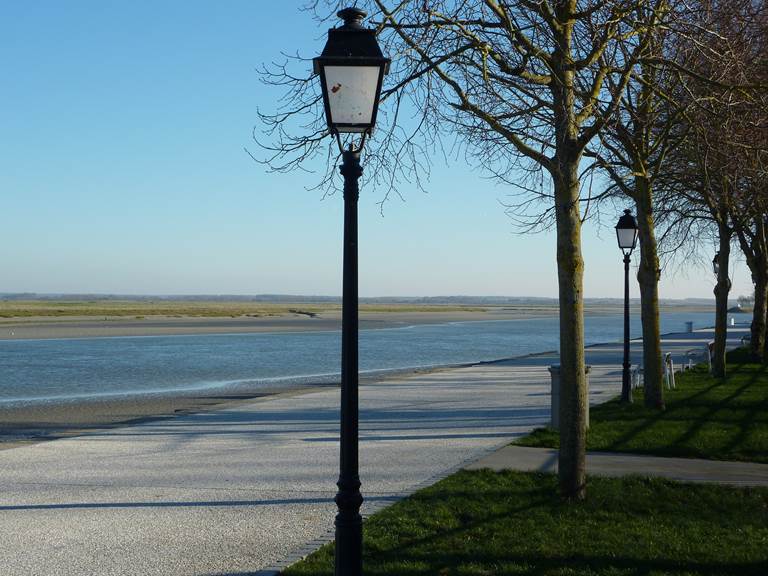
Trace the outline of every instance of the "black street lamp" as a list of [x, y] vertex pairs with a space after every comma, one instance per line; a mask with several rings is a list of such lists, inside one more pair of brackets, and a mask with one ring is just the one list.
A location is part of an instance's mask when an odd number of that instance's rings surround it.
[[[387, 72], [390, 60], [384, 57], [378, 45], [374, 30], [361, 26], [366, 12], [356, 8], [347, 8], [337, 13], [344, 23], [341, 27], [329, 29], [327, 42], [320, 57], [314, 59], [314, 72], [319, 75], [329, 132], [336, 137], [343, 159], [340, 171], [344, 178], [344, 230], [341, 377], [340, 475], [337, 484], [339, 490], [335, 498], [338, 508], [335, 524], [335, 576], [360, 576], [362, 572], [362, 518], [359, 511], [362, 503], [358, 465], [358, 287], [357, 223], [358, 181], [361, 175], [360, 152], [375, 123], [380, 98], [383, 76]], [[356, 148], [352, 143], [345, 151], [341, 141], [341, 133], [358, 133], [362, 135]]]
[[625, 403], [632, 403], [632, 396], [630, 370], [630, 341], [629, 318], [629, 277], [630, 257], [636, 246], [638, 235], [638, 225], [630, 210], [625, 210], [615, 227], [616, 231], [618, 244], [624, 255], [625, 288], [624, 293], [624, 348], [621, 401]]

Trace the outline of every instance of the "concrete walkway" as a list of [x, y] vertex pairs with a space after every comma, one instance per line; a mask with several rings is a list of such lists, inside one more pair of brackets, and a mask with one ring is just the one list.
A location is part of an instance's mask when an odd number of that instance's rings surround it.
[[[653, 477], [661, 477], [678, 481], [725, 484], [739, 486], [768, 486], [768, 464], [740, 462], [729, 462], [694, 459], [661, 457], [603, 452], [588, 452], [587, 457], [587, 471], [592, 475], [614, 477], [637, 475]], [[557, 473], [558, 450], [515, 446], [505, 446], [499, 450], [476, 461], [464, 468], [471, 470], [490, 469], [497, 471], [506, 470], [533, 471]]]
[[[338, 470], [338, 389], [323, 389], [300, 395], [285, 394], [248, 403], [238, 407], [134, 425], [0, 452], [0, 564], [3, 576], [93, 575], [236, 576], [267, 574], [329, 539], [335, 512], [333, 498]], [[556, 354], [542, 355], [384, 380], [361, 387], [361, 477], [367, 514], [495, 450], [549, 420], [549, 376], [546, 366], [557, 362]], [[590, 347], [586, 360], [592, 365], [590, 402], [602, 402], [619, 393], [621, 344]], [[682, 363], [690, 349], [702, 349], [712, 331], [669, 336], [662, 345]], [[634, 342], [632, 362], [639, 362], [642, 344]], [[745, 329], [731, 329], [732, 343], [737, 344]]]

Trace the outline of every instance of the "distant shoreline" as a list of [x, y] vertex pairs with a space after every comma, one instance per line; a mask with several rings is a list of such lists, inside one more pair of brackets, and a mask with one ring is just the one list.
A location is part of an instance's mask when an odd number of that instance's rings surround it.
[[[0, 320], [0, 340], [33, 339], [93, 338], [104, 337], [236, 334], [259, 333], [333, 331], [341, 330], [341, 312], [336, 310], [315, 313], [313, 317], [303, 314], [287, 314], [256, 317], [175, 317], [159, 316], [139, 318], [113, 317], [98, 319], [91, 317], [51, 318], [25, 318]], [[541, 312], [465, 312], [461, 311], [407, 312], [360, 312], [360, 329], [384, 329], [417, 325], [472, 321], [520, 319], [555, 315], [557, 310]]]
[[[295, 308], [275, 307], [269, 312], [258, 314], [242, 314], [240, 308], [223, 308], [219, 316], [213, 315], [216, 310], [204, 309], [206, 316], [193, 315], [187, 307], [184, 314], [150, 314], [153, 308], [139, 309], [141, 315], [95, 315], [25, 316], [0, 318], [0, 340], [59, 339], [140, 336], [157, 336], [286, 332], [332, 331], [341, 329], [341, 310], [336, 306], [329, 307], [296, 305]], [[481, 321], [515, 320], [558, 316], [558, 307], [553, 305], [514, 305], [480, 307], [391, 305], [386, 306], [360, 305], [360, 329], [385, 329], [415, 325]], [[585, 307], [585, 315], [621, 314], [623, 308], [616, 306], [597, 305]], [[661, 308], [671, 312], [707, 312], [714, 309], [708, 306], [675, 306]], [[240, 314], [224, 314], [236, 311]]]

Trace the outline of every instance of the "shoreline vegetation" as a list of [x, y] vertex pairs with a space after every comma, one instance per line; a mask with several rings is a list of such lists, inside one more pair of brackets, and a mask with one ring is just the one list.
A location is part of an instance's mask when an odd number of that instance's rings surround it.
[[[0, 300], [0, 319], [95, 317], [119, 318], [130, 317], [138, 318], [156, 317], [208, 317], [223, 318], [279, 316], [293, 314], [311, 316], [341, 311], [341, 304], [305, 302], [252, 302], [209, 300], [47, 300]], [[380, 313], [397, 312], [485, 312], [487, 307], [466, 305], [444, 304], [360, 304], [361, 311]]]
[[[264, 317], [294, 314], [314, 315], [341, 311], [341, 301], [331, 297], [254, 297], [250, 299], [243, 297], [107, 297], [14, 297], [0, 295], [0, 321], [27, 318], [56, 318], [99, 317], [116, 318], [145, 317]], [[511, 312], [550, 312], [558, 309], [558, 301], [549, 298], [455, 297], [405, 298], [360, 298], [360, 311], [373, 313], [472, 312], [482, 313], [506, 311]], [[661, 303], [665, 309], [701, 311], [714, 309], [713, 304], [703, 300], [675, 300]], [[592, 311], [622, 310], [623, 301], [615, 299], [586, 299], [585, 308]]]
[[[0, 300], [0, 339], [29, 339], [180, 335], [268, 332], [338, 330], [341, 326], [341, 305], [334, 302], [253, 302], [210, 300], [113, 300], [95, 301], [73, 300]], [[546, 307], [486, 307], [445, 304], [426, 305], [405, 303], [401, 304], [360, 304], [360, 329], [390, 328], [404, 325], [492, 319], [510, 319], [557, 313]]]

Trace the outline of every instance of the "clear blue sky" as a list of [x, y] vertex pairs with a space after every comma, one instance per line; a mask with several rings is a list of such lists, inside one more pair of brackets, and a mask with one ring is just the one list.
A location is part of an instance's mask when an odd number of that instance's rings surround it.
[[[32, 0], [0, 3], [0, 62], [3, 74], [0, 105], [0, 291], [125, 293], [340, 294], [341, 199], [306, 190], [317, 178], [311, 174], [269, 174], [246, 155], [258, 107], [272, 110], [277, 93], [261, 85], [255, 68], [287, 51], [313, 56], [323, 47], [325, 31], [299, 10], [303, 0], [257, 2], [252, 0], [190, 1]], [[553, 235], [518, 236], [500, 205], [508, 193], [463, 165], [437, 166], [427, 194], [403, 187], [404, 202], [394, 198], [379, 214], [376, 195], [363, 190], [360, 207], [360, 289], [362, 295], [557, 295]], [[621, 297], [622, 265], [612, 228], [601, 231], [589, 224], [584, 228], [585, 290], [586, 297]], [[712, 297], [712, 277], [708, 268], [692, 269], [662, 281], [662, 298]], [[733, 295], [751, 293], [751, 283], [743, 262], [736, 267]]]

